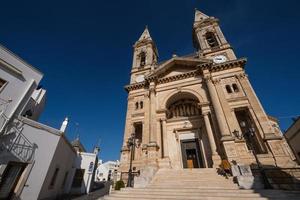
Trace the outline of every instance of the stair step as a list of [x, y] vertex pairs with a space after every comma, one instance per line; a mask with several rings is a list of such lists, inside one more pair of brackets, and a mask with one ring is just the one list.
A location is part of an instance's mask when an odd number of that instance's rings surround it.
[[289, 192], [278, 190], [245, 190], [239, 189], [238, 185], [234, 183], [232, 178], [226, 179], [225, 177], [218, 175], [216, 169], [210, 168], [204, 169], [183, 169], [179, 170], [167, 169], [161, 169], [156, 173], [151, 182], [146, 188], [125, 188], [120, 191], [113, 191], [110, 195], [103, 198], [105, 200], [179, 200], [267, 200], [271, 199], [278, 200], [284, 199], [293, 200], [300, 200], [300, 192]]
[[[249, 190], [216, 190], [209, 190], [211, 189], [205, 190], [176, 190], [174, 193], [174, 190], [168, 189], [169, 190], [159, 189], [154, 190], [148, 189], [134, 189], [132, 190], [124, 190], [121, 194], [126, 196], [137, 195], [147, 197], [147, 195], [158, 196], [167, 196], [165, 195], [172, 196], [189, 196], [194, 197], [192, 196], [201, 197], [208, 197], [212, 196], [217, 197], [233, 197], [237, 195], [240, 197], [266, 197], [277, 198], [298, 197], [300, 200], [300, 192], [295, 193], [289, 192], [272, 190], [268, 191], [263, 190], [259, 191]], [[116, 193], [117, 197], [120, 193]]]
[[[229, 189], [221, 188], [223, 189], [207, 188], [199, 188], [195, 187], [191, 188], [192, 187], [186, 188], [181, 188], [163, 187], [148, 187], [146, 188], [123, 188], [122, 191], [138, 192], [139, 191], [159, 191], [174, 192], [174, 189], [179, 192], [195, 192], [193, 191], [199, 192], [203, 192], [212, 193], [216, 192], [231, 193], [255, 193], [255, 190], [250, 190], [242, 189], [244, 190], [236, 189]], [[271, 190], [272, 193], [275, 190]]]
[[170, 200], [168, 199], [185, 200], [269, 200], [269, 198], [261, 197], [241, 197], [237, 196], [225, 197], [218, 197], [214, 196], [206, 197], [202, 197], [180, 196], [150, 196], [152, 195], [145, 197], [147, 196], [140, 196], [134, 195], [129, 197], [123, 196], [110, 196], [103, 198], [106, 200], [114, 200], [118, 199], [127, 200], [137, 199], [142, 200], [151, 200], [155, 199], [160, 200]]
[[[237, 193], [231, 193], [211, 192], [199, 192], [193, 191], [192, 193], [190, 192], [177, 192], [171, 191], [167, 192], [163, 191], [138, 191], [132, 192], [126, 191], [128, 192], [123, 192], [119, 194], [115, 194], [115, 196], [141, 196], [145, 197], [150, 196], [160, 196], [158, 197], [167, 196], [174, 196], [179, 197], [179, 196], [183, 197], [187, 196], [194, 197], [212, 197], [210, 196], [217, 197], [233, 197], [237, 195]], [[239, 193], [239, 197], [261, 197], [261, 195], [257, 193]]]

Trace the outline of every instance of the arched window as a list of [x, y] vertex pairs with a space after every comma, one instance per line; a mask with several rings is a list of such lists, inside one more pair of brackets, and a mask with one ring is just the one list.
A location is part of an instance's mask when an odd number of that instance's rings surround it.
[[140, 109], [143, 109], [143, 101], [141, 101], [140, 104]]
[[145, 66], [146, 62], [146, 53], [142, 51], [140, 54], [140, 67], [141, 67]]
[[137, 101], [135, 104], [135, 109], [138, 109], [139, 107], [139, 103]]
[[232, 93], [232, 89], [231, 89], [230, 85], [226, 85], [226, 87], [225, 85], [227, 93]]
[[217, 39], [214, 33], [212, 32], [207, 32], [205, 35], [206, 39], [208, 44], [211, 48], [219, 46]]
[[198, 107], [198, 102], [193, 99], [181, 99], [171, 104], [168, 108], [168, 112], [167, 116], [168, 120], [170, 118], [187, 117], [196, 116], [201, 114], [201, 112], [199, 108]]
[[238, 88], [237, 84], [233, 83], [235, 84], [232, 84], [233, 91], [235, 92], [239, 92], [239, 88]]

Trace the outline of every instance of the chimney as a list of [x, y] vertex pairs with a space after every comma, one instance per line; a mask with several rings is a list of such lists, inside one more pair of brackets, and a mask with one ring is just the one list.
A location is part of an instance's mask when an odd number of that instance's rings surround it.
[[60, 131], [64, 133], [65, 133], [68, 123], [68, 117], [66, 117], [61, 126]]

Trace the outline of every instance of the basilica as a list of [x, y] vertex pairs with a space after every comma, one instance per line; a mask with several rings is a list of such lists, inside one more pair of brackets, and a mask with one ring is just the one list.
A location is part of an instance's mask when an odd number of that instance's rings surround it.
[[[178, 170], [186, 168], [218, 168], [223, 159], [231, 163], [248, 165], [255, 168], [256, 162], [254, 155], [255, 154], [260, 164], [266, 167], [296, 167], [295, 158], [280, 130], [277, 119], [268, 115], [265, 111], [256, 94], [245, 71], [247, 59], [236, 57], [234, 50], [223, 34], [217, 18], [209, 16], [196, 9], [193, 27], [193, 44], [196, 51], [188, 55], [182, 56], [173, 55], [170, 59], [163, 61], [158, 60], [158, 49], [147, 27], [133, 47], [133, 59], [130, 77], [130, 83], [124, 87], [128, 93], [128, 100], [126, 120], [123, 143], [121, 151], [120, 171], [124, 180], [132, 159], [133, 172], [138, 172], [149, 181], [159, 169], [169, 169]], [[130, 137], [134, 137], [133, 149], [127, 144]]]

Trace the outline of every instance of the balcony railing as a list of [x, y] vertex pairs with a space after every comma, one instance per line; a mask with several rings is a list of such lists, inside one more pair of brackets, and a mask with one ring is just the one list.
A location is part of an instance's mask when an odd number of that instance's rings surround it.
[[7, 100], [0, 98], [0, 135], [3, 134], [3, 130], [9, 119], [6, 115], [6, 113], [5, 115], [8, 105], [13, 101], [11, 100]]
[[34, 158], [35, 151], [36, 145], [30, 142], [22, 132], [23, 130], [23, 123], [19, 120], [14, 119], [16, 120], [15, 121], [10, 123], [5, 129], [4, 135], [1, 137], [0, 150], [1, 151], [6, 151], [11, 153], [12, 154], [21, 161], [25, 162], [29, 162], [33, 160]]

